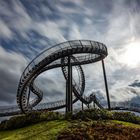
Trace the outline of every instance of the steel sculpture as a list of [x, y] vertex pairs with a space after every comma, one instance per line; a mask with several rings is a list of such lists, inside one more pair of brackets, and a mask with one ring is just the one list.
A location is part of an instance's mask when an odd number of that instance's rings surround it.
[[[41, 73], [50, 69], [56, 68], [60, 67], [66, 80], [66, 101], [64, 100], [48, 103], [47, 107], [46, 108], [46, 104], [40, 109], [47, 109], [52, 110], [59, 109], [65, 107], [66, 107], [66, 112], [72, 112], [72, 104], [79, 100], [83, 103], [87, 105], [88, 105], [92, 102], [97, 103], [95, 104], [99, 106], [97, 107], [103, 108], [99, 102], [94, 94], [92, 94], [88, 97], [84, 96], [85, 82], [84, 72], [83, 71], [81, 65], [92, 63], [102, 60], [104, 77], [107, 96], [108, 106], [110, 110], [110, 105], [109, 96], [106, 77], [105, 73], [105, 69], [103, 61], [104, 58], [108, 55], [106, 46], [104, 44], [97, 42], [89, 40], [75, 40], [71, 41], [68, 41], [54, 46], [45, 50], [32, 60], [25, 69], [21, 76], [17, 92], [17, 103], [22, 112], [25, 113], [30, 111], [34, 108], [35, 110], [35, 106], [40, 103], [43, 97], [43, 91], [35, 84], [35, 80]], [[77, 84], [72, 77], [72, 69], [74, 66], [79, 74], [79, 80], [80, 82], [81, 83]], [[35, 94], [37, 96], [31, 102], [30, 100], [30, 96], [31, 92]]]

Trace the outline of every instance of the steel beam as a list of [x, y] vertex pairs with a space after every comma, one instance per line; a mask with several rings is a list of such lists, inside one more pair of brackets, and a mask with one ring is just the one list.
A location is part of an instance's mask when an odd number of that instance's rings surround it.
[[82, 101], [81, 104], [82, 102], [82, 110], [84, 110], [84, 106]]
[[66, 100], [66, 112], [72, 112], [73, 108], [72, 107], [73, 103], [72, 102], [72, 90], [73, 92], [72, 87], [72, 69], [71, 60], [71, 56], [68, 56], [68, 73], [67, 86], [67, 90], [66, 97], [67, 95]]
[[105, 86], [107, 98], [108, 106], [109, 111], [111, 109], [110, 102], [109, 94], [107, 81], [105, 68], [104, 61], [103, 59], [102, 61], [102, 65], [104, 78]]
[[66, 114], [68, 111], [68, 80], [66, 80]]
[[90, 108], [89, 103], [87, 104], [88, 110]]
[[95, 110], [95, 102], [93, 100], [93, 107]]
[[[74, 66], [79, 65], [79, 72], [80, 70], [80, 65], [84, 64], [94, 63], [104, 58], [108, 55], [106, 46], [103, 44], [98, 42], [87, 40], [76, 40], [74, 41], [69, 41], [62, 43], [60, 48], [60, 44], [56, 45], [53, 47], [51, 52], [50, 53], [48, 49], [39, 54], [36, 58], [33, 59], [25, 69], [21, 77], [18, 88], [17, 93], [17, 101], [18, 105], [23, 113], [30, 111], [30, 106], [28, 107], [27, 108], [28, 96], [25, 100], [25, 93], [27, 92], [26, 90], [30, 83], [34, 83], [35, 79], [44, 71], [55, 68], [62, 67], [65, 71], [65, 67], [68, 67], [67, 71], [63, 72], [67, 82], [67, 98], [66, 100], [67, 104], [65, 105], [63, 104], [57, 107], [60, 108], [66, 106], [67, 111], [72, 111], [72, 88], [74, 88], [74, 93], [76, 97], [73, 101], [73, 103], [77, 101], [78, 99], [82, 100], [85, 104], [91, 102], [91, 100], [87, 101], [82, 97], [84, 90], [85, 86], [85, 82], [84, 78], [80, 78], [82, 79], [80, 85], [75, 84], [75, 88], [72, 84], [72, 66]], [[33, 86], [31, 89], [32, 93], [37, 95], [37, 97], [33, 102], [31, 108], [37, 105], [42, 99], [43, 95], [42, 91], [37, 88]], [[56, 61], [57, 60], [65, 58], [67, 57], [69, 58], [69, 63], [61, 63], [61, 61]], [[75, 58], [72, 57], [72, 55], [79, 54], [82, 53], [80, 54], [87, 53], [83, 59], [83, 55], [75, 56]], [[42, 58], [42, 60], [40, 59], [39, 63], [37, 58]], [[43, 53], [47, 54], [49, 54], [44, 57]], [[54, 106], [53, 106], [48, 109], [54, 109]], [[72, 65], [71, 67], [71, 63], [70, 61], [72, 61]], [[81, 74], [81, 76], [83, 72], [81, 70]], [[55, 60], [56, 62], [57, 63], [53, 63]], [[25, 102], [26, 99], [26, 104]]]

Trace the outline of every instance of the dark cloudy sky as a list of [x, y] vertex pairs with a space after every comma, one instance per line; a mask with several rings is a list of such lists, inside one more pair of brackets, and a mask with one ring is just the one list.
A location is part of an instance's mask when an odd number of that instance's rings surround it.
[[[140, 0], [64, 0], [11, 0], [0, 0], [0, 106], [12, 104], [16, 104], [16, 92], [20, 76], [27, 64], [40, 52], [44, 49], [53, 45], [67, 40], [84, 39], [88, 39], [102, 42], [107, 45], [108, 49], [109, 55], [105, 60], [111, 101], [120, 101], [131, 100], [134, 102], [140, 102], [140, 28]], [[39, 76], [37, 82], [46, 94], [44, 96], [46, 101], [51, 101], [60, 98], [64, 98], [65, 88], [65, 83], [60, 70], [51, 70]], [[101, 65], [99, 62], [96, 64], [92, 64], [83, 67], [86, 75], [86, 94], [90, 94], [92, 91], [96, 91], [98, 98], [105, 98], [105, 93]]]

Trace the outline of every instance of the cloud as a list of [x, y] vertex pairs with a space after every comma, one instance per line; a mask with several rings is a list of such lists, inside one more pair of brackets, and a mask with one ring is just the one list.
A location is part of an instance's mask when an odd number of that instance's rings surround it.
[[139, 80], [136, 80], [128, 86], [132, 87], [140, 87], [140, 81]]
[[[20, 79], [20, 77], [23, 71], [29, 62], [30, 61], [21, 54], [18, 54], [12, 51], [8, 52], [2, 47], [0, 47], [0, 64], [1, 62], [0, 69], [0, 78], [1, 76], [0, 83], [0, 100], [1, 106], [3, 106], [11, 104], [16, 104], [16, 95], [17, 93], [18, 83]], [[65, 99], [65, 97], [64, 92], [66, 91], [61, 89], [65, 89], [65, 81], [61, 72], [60, 71], [60, 70], [55, 69], [57, 70], [50, 70], [40, 75], [36, 80], [36, 82], [41, 90], [44, 92], [43, 97], [44, 95], [44, 100], [41, 102], [48, 102], [57, 100], [62, 99], [60, 100]]]
[[[0, 52], [1, 50], [0, 60], [1, 64], [0, 69], [2, 78], [0, 87], [3, 94], [0, 98], [2, 102], [15, 102], [15, 95], [19, 78], [24, 68], [30, 60], [36, 56], [40, 51], [45, 49], [45, 47], [50, 47], [55, 44], [66, 40], [81, 39], [87, 39], [96, 40], [107, 45], [109, 54], [105, 60], [106, 70], [111, 97], [114, 100], [122, 100], [127, 98], [121, 94], [134, 96], [131, 90], [128, 86], [130, 83], [140, 78], [139, 70], [140, 66], [139, 64], [134, 68], [128, 66], [122, 62], [120, 58], [126, 51], [131, 42], [138, 41], [140, 33], [139, 28], [139, 23], [140, 19], [139, 14], [139, 3], [135, 0], [132, 2], [126, 0], [110, 1], [104, 1], [100, 0], [96, 1], [86, 1], [80, 0], [74, 1], [70, 0], [67, 2], [63, 0], [59, 2], [55, 1], [46, 2], [38, 1], [32, 1], [32, 5], [30, 1], [10, 1], [9, 3], [3, 0], [4, 1], [0, 1], [0, 35], [1, 47]], [[85, 94], [90, 94], [93, 90], [100, 91], [100, 96], [105, 94], [104, 84], [102, 72], [101, 63], [100, 63], [83, 66], [86, 77], [86, 89]], [[56, 74], [52, 69], [53, 72], [47, 72], [38, 80], [41, 84], [40, 86], [48, 97], [47, 101], [52, 100], [52, 96], [55, 96], [56, 94], [63, 95], [65, 91], [64, 87], [65, 87], [64, 83], [58, 87], [59, 80], [54, 75], [61, 75], [61, 72]], [[46, 73], [52, 73], [50, 75]], [[28, 57], [29, 60], [25, 59]]]
[[43, 96], [43, 101], [41, 102], [47, 102], [61, 100], [65, 99], [65, 90], [66, 92], [65, 85], [65, 80], [61, 71], [61, 68], [56, 68], [58, 69], [52, 69], [42, 73], [36, 78], [38, 79], [35, 79], [35, 82], [38, 86], [43, 92], [44, 93]]
[[2, 104], [0, 105], [11, 104], [16, 103], [16, 96], [18, 83], [22, 72], [27, 64], [27, 60], [20, 54], [18, 54], [14, 52], [8, 52], [4, 49], [1, 46], [0, 48], [0, 64], [1, 62], [0, 69], [0, 87], [0, 102], [2, 102]]
[[61, 42], [65, 41], [65, 39], [62, 34], [62, 31], [60, 30], [60, 26], [62, 26], [60, 22], [56, 23], [51, 21], [45, 21], [47, 22], [42, 22], [36, 23], [34, 30], [36, 31], [43, 36], [44, 36], [53, 40]]
[[0, 21], [0, 28], [1, 26], [0, 31], [0, 37], [2, 38], [6, 38], [11, 39], [13, 35], [12, 32], [8, 26], [6, 26], [6, 24], [2, 21]]
[[[10, 1], [10, 3], [4, 2], [6, 1], [1, 1], [0, 10], [1, 11], [0, 14], [1, 20], [4, 21], [5, 25], [8, 29], [10, 29], [13, 34], [14, 35], [10, 37], [14, 37], [15, 36], [14, 31], [18, 32], [18, 34], [23, 35], [21, 36], [26, 37], [26, 31], [30, 29], [29, 28], [31, 25], [31, 19], [27, 13], [25, 9], [20, 1], [14, 0], [16, 1]], [[5, 29], [3, 28], [0, 30], [5, 31]], [[9, 4], [11, 5], [9, 8]]]

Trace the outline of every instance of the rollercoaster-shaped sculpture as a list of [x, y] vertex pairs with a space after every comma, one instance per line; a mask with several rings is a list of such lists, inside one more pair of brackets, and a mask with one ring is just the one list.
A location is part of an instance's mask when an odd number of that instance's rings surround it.
[[[43, 97], [43, 91], [35, 84], [35, 80], [39, 75], [45, 71], [56, 68], [60, 67], [66, 80], [66, 101], [64, 100], [57, 101], [55, 102], [47, 103], [47, 109], [45, 106], [44, 109], [52, 110], [59, 109], [65, 107], [67, 111], [72, 111], [72, 103], [74, 103], [79, 100], [83, 103], [87, 105], [93, 101], [97, 104], [99, 108], [103, 108], [102, 107], [94, 94], [89, 95], [91, 96], [86, 97], [84, 94], [85, 84], [85, 78], [83, 70], [81, 66], [82, 65], [96, 62], [102, 60], [108, 55], [106, 46], [103, 44], [98, 42], [87, 40], [72, 40], [74, 41], [69, 41], [62, 43], [61, 43], [50, 48], [48, 48], [41, 53], [35, 58], [31, 61], [22, 74], [18, 87], [17, 96], [17, 102], [19, 107], [23, 113], [25, 113], [31, 111], [36, 105], [40, 103]], [[77, 82], [72, 78], [72, 67], [75, 67], [79, 75], [79, 83], [75, 83]], [[31, 101], [30, 96], [31, 92], [37, 96], [32, 100]]]

